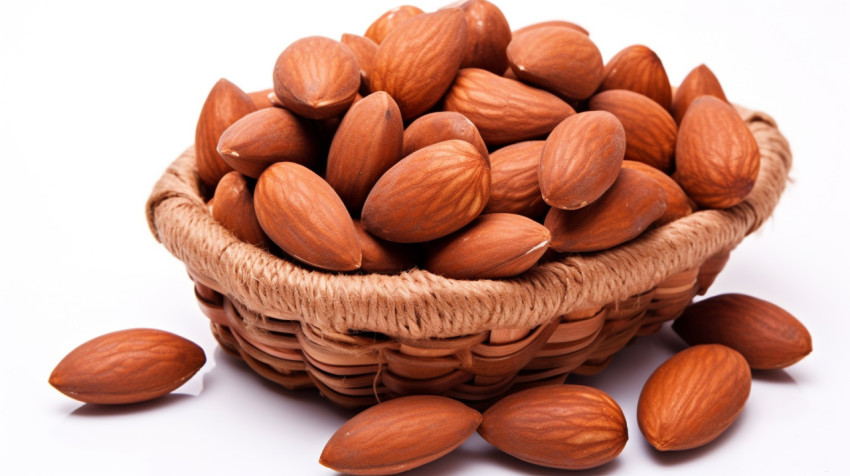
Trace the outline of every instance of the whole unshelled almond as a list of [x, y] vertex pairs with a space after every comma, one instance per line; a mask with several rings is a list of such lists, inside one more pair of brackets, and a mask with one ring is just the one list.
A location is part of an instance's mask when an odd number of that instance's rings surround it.
[[394, 100], [387, 93], [378, 91], [355, 103], [344, 116], [333, 138], [328, 155], [325, 179], [334, 189], [353, 215], [359, 215], [368, 194], [381, 175], [401, 159], [404, 129], [401, 114]]
[[359, 220], [353, 220], [361, 248], [362, 260], [360, 269], [364, 272], [389, 274], [401, 272], [410, 269], [416, 265], [416, 252], [409, 245], [387, 242], [372, 235], [365, 230]]
[[589, 32], [584, 28], [573, 22], [562, 20], [549, 20], [528, 25], [513, 31], [513, 35], [516, 36], [528, 31], [540, 28], [554, 26], [569, 28], [589, 36]]
[[196, 167], [201, 180], [210, 187], [214, 187], [221, 177], [233, 169], [222, 160], [216, 149], [221, 134], [231, 125], [242, 117], [256, 110], [254, 103], [248, 95], [238, 87], [226, 79], [222, 79], [217, 82], [208, 95], [202, 108], [196, 129], [194, 146], [195, 150]]
[[811, 336], [803, 324], [787, 311], [774, 304], [751, 296], [740, 294], [724, 294], [709, 298], [687, 307], [681, 317], [674, 321], [673, 328], [683, 339], [691, 345], [714, 343], [724, 345], [734, 349], [741, 353], [752, 369], [774, 369], [787, 367], [799, 361], [812, 351], [812, 341]]
[[415, 16], [423, 14], [425, 12], [418, 7], [407, 5], [394, 7], [383, 14], [371, 24], [363, 35], [371, 40], [380, 45], [393, 29], [407, 20]]
[[255, 188], [254, 203], [258, 221], [265, 232], [282, 250], [301, 262], [323, 269], [338, 271], [357, 270], [361, 264], [361, 252], [354, 225], [344, 204], [330, 185], [319, 176], [304, 166], [291, 162], [278, 162], [267, 168], [260, 177]]
[[575, 114], [575, 110], [568, 104], [556, 96], [540, 89], [529, 86], [518, 81], [502, 77], [485, 70], [474, 68], [466, 68], [459, 71], [444, 99], [444, 110], [461, 113], [474, 123], [486, 144], [493, 146], [512, 143], [541, 137], [549, 133], [566, 117]]
[[343, 473], [377, 475], [394, 474], [418, 467], [435, 460], [454, 450], [473, 434], [481, 421], [481, 414], [457, 401], [446, 397], [430, 395], [415, 395], [395, 399], [380, 403], [360, 413], [340, 427], [327, 443], [319, 459], [322, 465]]
[[725, 102], [729, 102], [718, 79], [714, 74], [706, 65], [702, 64], [694, 69], [687, 75], [678, 88], [674, 97], [672, 109], [674, 118], [679, 125], [691, 103], [699, 96], [708, 95], [716, 97]]
[[544, 140], [520, 142], [506, 146], [495, 151], [490, 155], [491, 173], [491, 194], [483, 213], [495, 213], [499, 212], [519, 214], [534, 219], [539, 218], [548, 208], [541, 195], [538, 178], [538, 171], [545, 142]]
[[735, 420], [743, 409], [749, 395], [751, 384], [751, 373], [746, 361], [737, 351], [722, 345], [706, 344], [688, 348], [678, 353], [659, 366], [646, 382], [639, 398], [637, 413], [639, 427], [650, 444], [660, 451], [683, 450], [701, 446], [713, 440], [725, 431]]
[[676, 144], [676, 180], [690, 197], [701, 206], [711, 208], [726, 208], [736, 205], [746, 198], [754, 186], [759, 173], [761, 157], [757, 142], [745, 122], [729, 104], [713, 96], [702, 96], [692, 102], [682, 121]]
[[588, 111], [568, 117], [555, 128], [546, 140], [539, 166], [539, 182], [543, 200], [548, 204], [559, 209], [572, 210], [581, 208], [598, 199], [614, 182], [618, 177], [626, 149], [626, 133], [620, 121], [613, 114], [603, 111]]
[[466, 141], [473, 145], [484, 158], [489, 160], [488, 149], [475, 125], [467, 118], [460, 113], [449, 111], [439, 111], [421, 116], [407, 126], [404, 132], [404, 140], [402, 156], [406, 156], [424, 147], [451, 139], [458, 139]]
[[430, 13], [414, 16], [394, 29], [379, 46], [370, 80], [370, 91], [386, 91], [395, 99], [405, 120], [409, 120], [427, 111], [437, 103], [451, 84], [464, 56], [466, 44], [466, 21], [463, 12], [455, 7]]
[[666, 110], [670, 112], [672, 105], [672, 88], [666, 71], [659, 57], [650, 49], [643, 45], [633, 45], [623, 49], [610, 59], [604, 70], [604, 78], [599, 88], [599, 92], [614, 89], [624, 89], [633, 91], [648, 97], [656, 102]]
[[466, 227], [430, 245], [425, 261], [425, 270], [453, 279], [488, 279], [512, 277], [521, 274], [533, 266], [547, 250], [551, 237], [547, 228], [531, 219], [520, 215], [505, 213], [494, 213], [480, 216]]
[[360, 68], [354, 55], [350, 48], [339, 41], [319, 36], [311, 36], [293, 42], [279, 56], [275, 65], [273, 78], [275, 92], [286, 108], [301, 116], [312, 119], [326, 119], [342, 113], [351, 105], [360, 86]]
[[599, 251], [613, 247], [637, 237], [650, 225], [663, 215], [665, 208], [665, 195], [663, 189], [651, 177], [638, 171], [622, 168], [614, 184], [598, 199], [589, 205], [578, 210], [565, 210], [551, 208], [545, 219], [544, 224], [550, 230], [552, 237], [550, 248], [562, 252], [580, 252]]
[[621, 408], [608, 394], [594, 388], [576, 385], [548, 385], [533, 388], [510, 395], [497, 402], [484, 413], [479, 432], [483, 438], [499, 449], [527, 462], [548, 467], [573, 470], [592, 468], [608, 463], [621, 453], [628, 439], [627, 424]]
[[404, 158], [385, 173], [378, 181], [369, 194], [363, 207], [361, 221], [365, 229], [376, 236], [392, 242], [409, 243], [430, 241], [447, 235], [467, 225], [481, 213], [489, 197], [490, 189], [489, 164], [470, 143], [454, 139], [423, 148]]
[[239, 119], [222, 133], [216, 150], [223, 160], [235, 170], [245, 175], [256, 179], [272, 163], [283, 161], [295, 162], [310, 167], [316, 164], [321, 154], [320, 145], [315, 133], [302, 119], [283, 108], [271, 107], [258, 110]]
[[666, 206], [664, 214], [656, 220], [656, 224], [661, 225], [671, 222], [677, 219], [691, 214], [693, 210], [691, 203], [688, 197], [675, 180], [660, 170], [645, 163], [628, 160], [624, 160], [622, 166], [642, 172], [653, 178], [656, 182], [664, 190], [666, 198], [665, 202]]
[[254, 210], [253, 195], [251, 187], [245, 177], [237, 171], [232, 171], [225, 175], [218, 183], [212, 200], [213, 205], [211, 211], [214, 219], [244, 242], [263, 248], [268, 249], [270, 244], [268, 239], [259, 224]]
[[360, 69], [361, 77], [361, 83], [360, 90], [364, 91], [368, 91], [369, 87], [369, 80], [379, 45], [367, 37], [347, 33], [342, 35], [341, 42], [349, 47], [354, 55]]
[[621, 89], [603, 91], [593, 96], [588, 103], [588, 109], [607, 111], [615, 115], [620, 121], [625, 129], [626, 143], [625, 159], [646, 163], [668, 173], [672, 168], [677, 136], [677, 126], [669, 112], [650, 98], [632, 91]]
[[269, 88], [264, 90], [254, 91], [247, 93], [258, 110], [264, 108], [273, 107], [272, 97], [274, 97], [274, 88]]
[[467, 27], [467, 41], [464, 58], [460, 68], [474, 67], [487, 70], [500, 75], [508, 66], [506, 48], [513, 36], [509, 24], [502, 11], [494, 4], [486, 0], [467, 0], [455, 5], [463, 10], [466, 17]]
[[200, 369], [206, 361], [203, 350], [193, 342], [169, 332], [153, 329], [128, 329], [103, 335], [88, 341], [76, 348], [60, 361], [49, 377], [49, 383], [67, 396], [87, 403], [106, 404], [122, 404], [142, 402], [168, 394], [182, 385]]
[[515, 75], [521, 80], [538, 86], [566, 98], [580, 100], [590, 97], [598, 88], [603, 78], [604, 68], [602, 57], [597, 47], [588, 36], [572, 29], [558, 26], [536, 28], [514, 35], [507, 49], [508, 60]]

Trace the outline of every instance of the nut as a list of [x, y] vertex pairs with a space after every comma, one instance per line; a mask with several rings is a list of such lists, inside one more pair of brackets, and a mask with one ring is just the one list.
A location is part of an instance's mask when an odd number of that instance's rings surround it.
[[672, 106], [672, 88], [665, 69], [659, 57], [650, 49], [643, 45], [633, 45], [623, 49], [610, 59], [605, 66], [603, 79], [598, 92], [615, 89], [623, 89], [630, 90], [648, 97], [656, 102], [665, 110], [670, 111]]
[[661, 225], [671, 222], [677, 219], [691, 214], [693, 211], [690, 200], [686, 193], [682, 190], [678, 183], [669, 176], [656, 168], [641, 162], [628, 160], [624, 160], [622, 166], [628, 168], [640, 171], [647, 174], [655, 180], [658, 185], [664, 190], [666, 199], [666, 208], [664, 213], [655, 223]]
[[217, 186], [212, 201], [211, 211], [213, 218], [234, 234], [238, 238], [247, 243], [266, 249], [270, 249], [270, 243], [258, 222], [254, 208], [252, 188], [244, 176], [235, 170], [222, 177]]
[[479, 132], [473, 123], [463, 115], [452, 111], [440, 111], [421, 116], [411, 123], [404, 131], [404, 142], [402, 155], [406, 156], [424, 147], [444, 141], [454, 139], [460, 139], [468, 142], [474, 146], [482, 156], [489, 161], [489, 155], [487, 147]]
[[364, 35], [366, 37], [380, 45], [391, 31], [397, 26], [403, 23], [413, 17], [425, 13], [420, 8], [408, 5], [393, 8], [383, 14], [370, 25]]
[[519, 142], [504, 147], [490, 154], [491, 174], [491, 194], [483, 213], [494, 213], [498, 212], [513, 213], [526, 216], [535, 219], [543, 215], [548, 208], [541, 195], [538, 178], [538, 171], [545, 142], [544, 140]]
[[457, 5], [465, 14], [467, 25], [467, 40], [464, 57], [460, 67], [463, 68], [472, 67], [484, 69], [500, 75], [508, 66], [506, 48], [513, 36], [507, 20], [501, 10], [491, 2], [484, 0], [467, 0]]
[[707, 95], [713, 96], [718, 98], [725, 102], [728, 102], [722, 87], [717, 78], [714, 74], [706, 65], [702, 64], [691, 71], [682, 82], [677, 90], [673, 100], [673, 115], [677, 124], [680, 124], [686, 112], [693, 100], [700, 96]]

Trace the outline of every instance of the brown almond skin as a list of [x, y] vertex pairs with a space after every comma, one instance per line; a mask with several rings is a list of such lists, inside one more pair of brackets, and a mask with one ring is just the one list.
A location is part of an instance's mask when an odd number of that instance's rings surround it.
[[604, 110], [613, 114], [621, 121], [626, 133], [626, 148], [625, 159], [646, 163], [665, 172], [672, 170], [677, 137], [677, 127], [668, 111], [646, 96], [624, 89], [604, 91], [593, 96], [588, 103], [589, 110]]
[[490, 198], [485, 206], [484, 213], [495, 213], [499, 212], [519, 214], [534, 219], [538, 218], [544, 214], [548, 208], [541, 195], [538, 178], [538, 171], [545, 141], [524, 141], [509, 145], [497, 150], [490, 155], [491, 173], [491, 189]]
[[396, 101], [406, 122], [431, 109], [440, 99], [449, 87], [463, 59], [466, 46], [466, 20], [462, 11], [455, 7], [415, 16], [395, 28], [379, 46], [370, 81], [370, 91], [387, 91]]
[[787, 367], [799, 361], [813, 351], [811, 336], [803, 324], [787, 311], [772, 303], [745, 294], [724, 294], [709, 298], [687, 307], [682, 315], [673, 324], [673, 329], [690, 345], [707, 344], [711, 343], [725, 345], [741, 353], [749, 365], [751, 369], [777, 369]]
[[369, 95], [352, 106], [343, 118], [333, 138], [328, 155], [325, 178], [338, 194], [352, 215], [358, 216], [369, 192], [381, 176], [401, 159], [404, 129], [400, 111], [394, 100], [386, 92], [377, 92]]
[[690, 215], [693, 211], [690, 201], [685, 192], [681, 188], [675, 180], [663, 172], [649, 165], [637, 161], [624, 160], [622, 166], [642, 172], [653, 178], [657, 184], [661, 186], [665, 193], [666, 199], [666, 208], [665, 212], [654, 224], [661, 225], [674, 221], [685, 216]]
[[746, 198], [754, 186], [759, 173], [761, 157], [757, 142], [745, 122], [729, 104], [712, 96], [702, 96], [693, 101], [681, 124], [676, 145], [676, 180], [693, 200], [702, 207], [721, 209], [735, 206]]
[[233, 169], [224, 162], [216, 150], [221, 134], [240, 118], [256, 110], [254, 103], [248, 95], [238, 87], [226, 79], [220, 79], [209, 93], [202, 108], [196, 129], [195, 138], [195, 150], [196, 164], [201, 180], [212, 189], [224, 175]]
[[728, 100], [717, 77], [714, 74], [706, 65], [702, 64], [692, 70], [685, 78], [677, 89], [673, 99], [672, 111], [675, 121], [680, 124], [691, 103], [699, 96], [708, 95], [716, 97], [721, 100], [728, 103]]
[[460, 67], [464, 68], [471, 67], [484, 69], [500, 75], [508, 66], [506, 49], [512, 38], [512, 34], [509, 24], [502, 11], [494, 4], [485, 0], [468, 0], [456, 6], [462, 9], [465, 15], [467, 24], [467, 40], [464, 57]]
[[303, 117], [318, 120], [331, 118], [342, 113], [351, 105], [360, 86], [360, 68], [354, 55], [350, 48], [339, 41], [319, 36], [311, 36], [293, 42], [279, 55], [274, 68], [273, 80], [275, 93], [286, 108]]
[[360, 91], [369, 91], [369, 79], [371, 72], [374, 67], [374, 61], [379, 45], [367, 37], [347, 33], [342, 35], [341, 42], [349, 47], [354, 55], [358, 65], [360, 67], [361, 81]]
[[659, 57], [649, 48], [643, 45], [631, 45], [622, 50], [609, 60], [604, 69], [604, 78], [599, 88], [598, 92], [615, 89], [624, 89], [633, 91], [648, 97], [656, 102], [668, 112], [672, 107], [672, 88], [666, 71]]
[[268, 107], [251, 113], [241, 118], [224, 131], [219, 140], [217, 151], [223, 160], [233, 169], [245, 175], [256, 179], [271, 164], [282, 161], [288, 161], [311, 167], [317, 163], [321, 154], [320, 145], [315, 133], [301, 118], [282, 108]]
[[665, 198], [664, 191], [651, 177], [638, 171], [622, 168], [616, 181], [598, 200], [583, 208], [576, 210], [563, 210], [556, 208], [551, 208], [545, 219], [544, 224], [550, 231], [553, 237], [549, 247], [560, 252], [587, 252], [604, 250], [626, 242], [638, 236], [665, 212]]
[[740, 353], [728, 347], [716, 344], [694, 346], [679, 352], [657, 368], [645, 383], [638, 402], [637, 417], [640, 430], [651, 445], [660, 451], [671, 451], [691, 449], [707, 444], [725, 431], [735, 420], [743, 409], [750, 393], [751, 383], [751, 373], [746, 361]]
[[255, 106], [257, 110], [275, 106], [271, 99], [274, 94], [274, 89], [272, 88], [262, 90], [249, 92], [248, 95], [251, 99]]
[[142, 402], [168, 394], [188, 381], [206, 362], [204, 352], [199, 346], [184, 338], [165, 331], [153, 329], [129, 329], [106, 334], [83, 343], [64, 357], [49, 376], [49, 383], [65, 395], [83, 402], [98, 404], [125, 404]]
[[266, 249], [270, 249], [270, 242], [260, 226], [254, 210], [253, 195], [252, 187], [241, 173], [233, 171], [223, 176], [216, 188], [211, 209], [213, 218], [244, 242]]
[[447, 454], [459, 446], [474, 433], [481, 421], [480, 413], [451, 398], [432, 395], [417, 395], [398, 398], [380, 403], [360, 413], [341, 426], [327, 443], [319, 459], [322, 465], [343, 473], [377, 475], [394, 474], [421, 466]]
[[466, 141], [473, 145], [483, 157], [489, 161], [489, 155], [487, 146], [474, 124], [467, 118], [460, 113], [449, 111], [439, 111], [421, 116], [409, 124], [404, 133], [402, 156], [406, 156], [424, 147], [451, 139], [458, 139]]
[[423, 14], [425, 12], [416, 6], [404, 5], [389, 10], [383, 14], [370, 25], [364, 35], [366, 37], [380, 45], [393, 29], [407, 20], [415, 16]]
[[444, 110], [461, 113], [473, 122], [484, 140], [489, 146], [499, 145], [539, 138], [549, 133], [565, 118], [575, 114], [575, 110], [568, 104], [556, 96], [540, 89], [476, 68], [467, 68], [459, 71], [444, 99]]
[[513, 31], [513, 36], [519, 35], [525, 32], [544, 27], [556, 26], [570, 28], [583, 34], [589, 36], [589, 32], [584, 28], [577, 24], [572, 22], [561, 20], [550, 20], [531, 24]]
[[413, 268], [416, 264], [416, 255], [414, 249], [409, 246], [382, 240], [368, 233], [362, 226], [359, 220], [354, 220], [355, 227], [361, 248], [362, 258], [360, 270], [369, 273], [394, 274]]
[[319, 176], [304, 166], [291, 162], [278, 162], [267, 168], [260, 177], [255, 188], [254, 205], [259, 223], [269, 238], [285, 252], [298, 260], [315, 267], [335, 271], [348, 271], [358, 269], [361, 263], [361, 252], [354, 224], [342, 201], [330, 185]]
[[612, 185], [619, 175], [626, 149], [626, 134], [622, 124], [613, 114], [603, 111], [588, 111], [571, 116], [566, 119], [553, 130], [546, 140], [539, 166], [539, 182], [543, 200], [551, 206], [566, 210], [573, 210], [581, 208], [595, 201]]
[[411, 243], [431, 241], [456, 231], [469, 223], [481, 213], [489, 197], [490, 189], [489, 165], [470, 143], [454, 139], [423, 148], [406, 157], [396, 164], [381, 177], [370, 192], [363, 207], [361, 221], [365, 229], [379, 238], [398, 243]]
[[454, 279], [492, 279], [512, 277], [521, 274], [533, 266], [547, 250], [551, 237], [547, 228], [531, 219], [520, 215], [505, 213], [494, 213], [480, 216], [467, 226], [430, 246], [423, 266], [430, 272]]
[[536, 28], [514, 35], [507, 49], [508, 60], [515, 75], [522, 81], [539, 86], [560, 96], [574, 100], [582, 100], [591, 96], [598, 88], [603, 78], [604, 68], [602, 57], [598, 49], [588, 36], [572, 29], [558, 26]]
[[524, 390], [505, 397], [486, 411], [478, 431], [483, 438], [499, 449], [529, 463], [553, 468], [575, 470], [598, 467], [615, 459], [622, 451], [628, 439], [627, 423], [619, 405], [606, 393], [590, 387], [575, 385], [547, 385]]

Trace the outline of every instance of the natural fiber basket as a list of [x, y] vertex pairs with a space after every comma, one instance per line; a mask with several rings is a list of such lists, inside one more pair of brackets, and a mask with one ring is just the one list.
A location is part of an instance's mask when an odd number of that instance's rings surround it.
[[571, 255], [536, 266], [519, 277], [502, 280], [451, 280], [418, 269], [396, 275], [330, 273], [307, 269], [238, 240], [212, 218], [203, 199], [192, 148], [186, 151], [170, 166], [154, 188], [147, 204], [147, 218], [154, 236], [188, 268], [202, 312], [211, 320], [212, 331], [222, 347], [243, 359], [257, 373], [288, 388], [317, 387], [325, 397], [342, 406], [359, 407], [402, 394], [434, 393], [447, 395], [483, 407], [505, 393], [536, 384], [560, 382], [570, 373], [589, 374], [603, 370], [615, 353], [636, 337], [657, 331], [663, 322], [678, 317], [695, 295], [703, 293], [724, 266], [731, 250], [770, 216], [786, 184], [791, 163], [789, 146], [771, 118], [764, 114], [738, 108], [758, 142], [762, 157], [759, 179], [748, 200], [730, 209], [701, 211], [647, 232], [633, 241], [603, 252]]

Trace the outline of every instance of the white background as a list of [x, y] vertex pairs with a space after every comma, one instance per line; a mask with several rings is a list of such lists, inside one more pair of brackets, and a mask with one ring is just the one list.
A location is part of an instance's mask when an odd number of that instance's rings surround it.
[[[210, 87], [222, 76], [249, 91], [269, 87], [275, 58], [291, 41], [313, 33], [337, 38], [344, 32], [363, 33], [372, 20], [398, 2], [303, 1], [173, 2], [3, 2], [0, 8], [0, 154], [2, 158], [0, 296], [4, 341], [0, 349], [0, 460], [11, 474], [334, 474], [316, 463], [325, 442], [350, 415], [309, 392], [291, 393], [267, 383], [218, 349], [197, 306], [184, 268], [149, 234], [144, 216], [145, 199], [165, 167], [192, 142], [197, 115]], [[848, 339], [847, 274], [848, 139], [850, 135], [847, 54], [850, 11], [844, 1], [543, 2], [503, 0], [500, 6], [514, 27], [549, 19], [569, 19], [587, 27], [606, 60], [626, 45], [643, 42], [659, 53], [674, 85], [694, 66], [706, 62], [718, 76], [732, 101], [771, 113], [790, 142], [796, 159], [791, 183], [772, 219], [737, 250], [710, 294], [738, 291], [775, 301], [797, 316], [812, 332], [815, 350], [806, 360], [784, 371], [755, 374], [750, 401], [728, 433], [701, 450], [659, 455], [647, 445], [637, 428], [634, 411], [640, 388], [652, 370], [682, 345], [669, 329], [625, 349], [602, 375], [575, 381], [607, 390], [623, 406], [630, 428], [630, 442], [615, 462], [589, 472], [595, 474], [685, 473], [690, 474], [834, 474], [846, 472]], [[66, 353], [84, 341], [107, 332], [134, 327], [155, 327], [175, 332], [204, 346], [209, 362], [191, 382], [167, 398], [132, 407], [102, 408], [70, 400], [46, 384], [51, 370]], [[501, 455], [475, 435], [456, 452], [411, 474], [557, 474]], [[417, 5], [432, 10], [444, 2], [422, 0]]]

